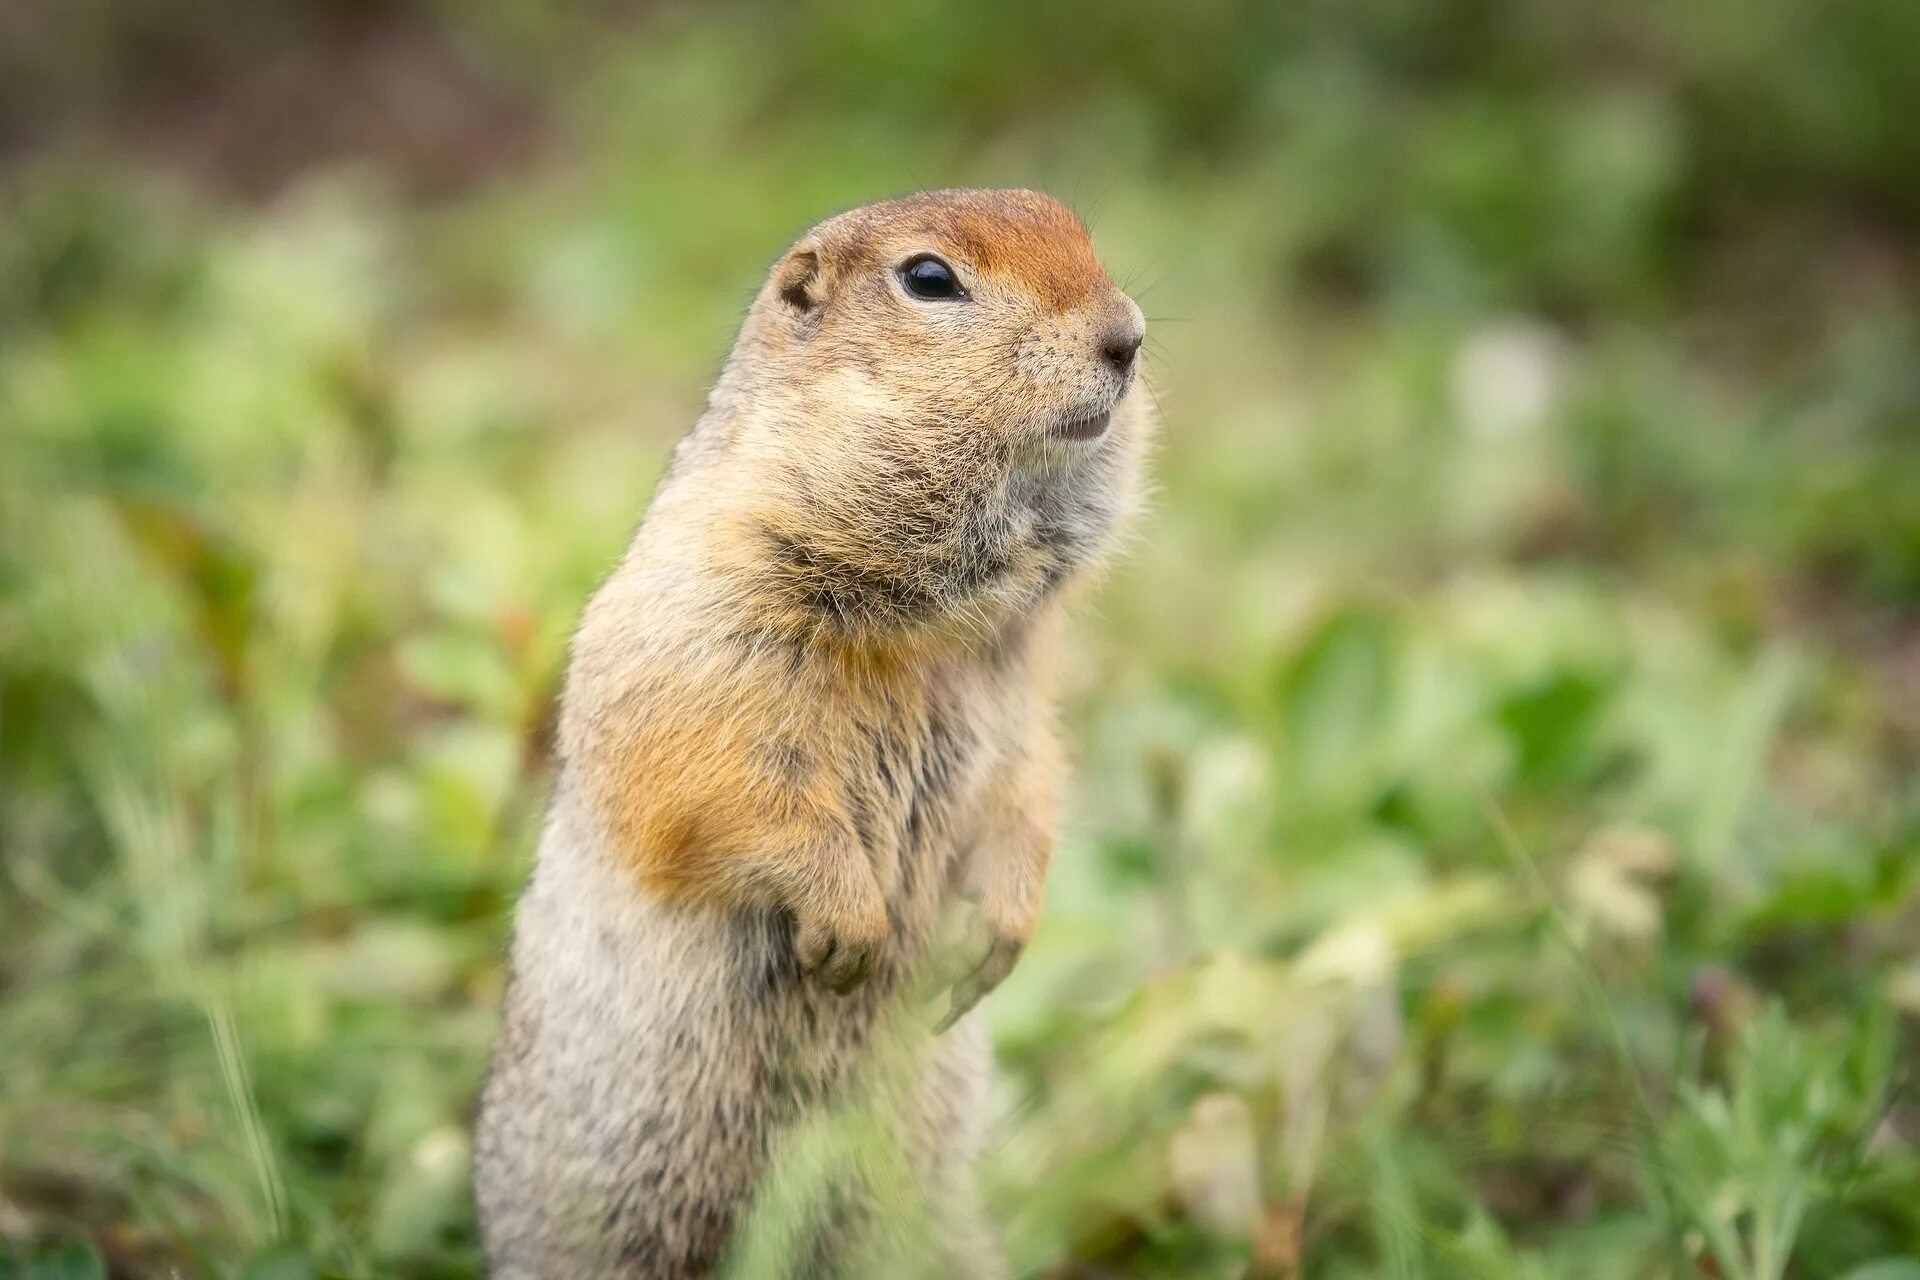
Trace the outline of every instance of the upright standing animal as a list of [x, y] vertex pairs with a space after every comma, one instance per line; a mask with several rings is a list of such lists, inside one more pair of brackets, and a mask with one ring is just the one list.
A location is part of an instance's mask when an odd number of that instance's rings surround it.
[[[1005, 977], [1035, 927], [1050, 857], [1059, 756], [1050, 722], [1063, 590], [1108, 552], [1134, 506], [1149, 419], [1135, 391], [1144, 317], [1100, 267], [1083, 223], [1056, 200], [1028, 191], [953, 190], [914, 195], [845, 213], [816, 226], [780, 259], [753, 305], [703, 416], [681, 445], [623, 561], [591, 602], [575, 639], [559, 729], [560, 772], [531, 883], [517, 909], [511, 990], [476, 1133], [477, 1192], [486, 1255], [496, 1278], [688, 1280], [720, 1274], [755, 1248], [790, 1275], [990, 1276], [1000, 1271], [969, 1186], [988, 1060], [977, 1001]], [[908, 1261], [873, 1262], [902, 1194], [926, 1207]], [[864, 1117], [863, 1147], [836, 1164], [823, 1122]], [[943, 952], [955, 911], [972, 929]], [[751, 1241], [755, 1216], [781, 1219]]]

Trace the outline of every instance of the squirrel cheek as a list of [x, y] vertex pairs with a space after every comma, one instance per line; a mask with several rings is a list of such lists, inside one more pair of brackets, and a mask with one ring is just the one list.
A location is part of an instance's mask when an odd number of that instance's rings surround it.
[[1014, 347], [1013, 366], [1025, 381], [1036, 387], [1057, 387], [1068, 378], [1071, 366], [1072, 336], [1065, 331], [1065, 326], [1055, 321], [1030, 331]]

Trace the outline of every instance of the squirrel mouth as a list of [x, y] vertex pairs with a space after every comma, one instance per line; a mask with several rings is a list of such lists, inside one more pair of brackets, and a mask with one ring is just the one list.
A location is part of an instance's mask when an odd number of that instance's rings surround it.
[[1112, 410], [1104, 410], [1093, 414], [1083, 414], [1061, 419], [1054, 425], [1053, 434], [1058, 438], [1081, 441], [1094, 439], [1105, 433], [1111, 421]]

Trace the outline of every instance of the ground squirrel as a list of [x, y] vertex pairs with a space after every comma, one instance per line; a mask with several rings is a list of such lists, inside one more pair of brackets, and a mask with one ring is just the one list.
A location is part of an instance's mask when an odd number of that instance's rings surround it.
[[[476, 1136], [477, 1193], [486, 1254], [495, 1277], [691, 1279], [720, 1273], [812, 1117], [857, 1112], [890, 1151], [797, 1175], [828, 1183], [769, 1247], [781, 1275], [860, 1275], [884, 1234], [875, 1197], [904, 1184], [935, 1209], [886, 1274], [972, 1277], [999, 1274], [968, 1185], [988, 1052], [974, 1004], [1006, 975], [1035, 927], [1050, 853], [1059, 759], [1050, 722], [1062, 589], [1107, 553], [1135, 504], [1148, 419], [1135, 388], [1144, 317], [1101, 268], [1081, 220], [1054, 199], [1026, 191], [942, 191], [883, 202], [820, 223], [778, 261], [752, 307], [702, 418], [681, 444], [625, 557], [588, 607], [574, 643], [558, 733], [560, 769], [533, 876], [517, 911], [512, 984]], [[933, 947], [959, 917], [958, 945]]]

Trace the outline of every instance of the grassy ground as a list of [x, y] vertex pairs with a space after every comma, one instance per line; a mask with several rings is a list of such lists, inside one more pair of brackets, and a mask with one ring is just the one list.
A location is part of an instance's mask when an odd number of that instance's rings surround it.
[[467, 1124], [499, 1002], [504, 935], [542, 804], [551, 700], [573, 617], [628, 535], [670, 444], [690, 422], [761, 269], [811, 219], [916, 184], [1034, 184], [1076, 201], [1151, 318], [1149, 375], [1165, 421], [1153, 514], [1076, 623], [1067, 716], [1077, 765], [1044, 931], [992, 1007], [1001, 1060], [985, 1179], [1021, 1276], [1920, 1277], [1920, 385], [1911, 7], [1775, 3], [1584, 17], [1560, 6], [1306, 9], [1284, 20], [1217, 3], [1176, 18], [1125, 2], [1094, 24], [935, 5], [666, 10], [586, 39], [519, 5], [480, 6], [457, 39], [525, 111], [533, 156], [419, 197], [399, 161], [302, 163], [265, 198], [183, 159], [47, 143], [9, 172], [0, 298], [0, 1275], [473, 1275]]

